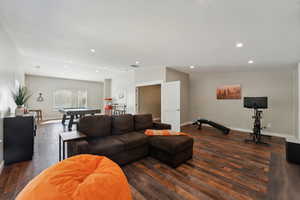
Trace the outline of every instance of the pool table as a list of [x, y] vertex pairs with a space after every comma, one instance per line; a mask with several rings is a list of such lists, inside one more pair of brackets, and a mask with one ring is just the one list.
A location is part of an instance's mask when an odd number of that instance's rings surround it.
[[93, 115], [97, 113], [101, 113], [101, 111], [100, 109], [86, 108], [63, 108], [59, 109], [59, 112], [63, 114], [62, 123], [64, 126], [66, 120], [69, 119], [68, 128], [69, 131], [73, 130], [72, 129], [72, 125], [78, 123], [73, 121], [75, 120], [73, 119], [77, 118], [82, 117], [86, 115]]

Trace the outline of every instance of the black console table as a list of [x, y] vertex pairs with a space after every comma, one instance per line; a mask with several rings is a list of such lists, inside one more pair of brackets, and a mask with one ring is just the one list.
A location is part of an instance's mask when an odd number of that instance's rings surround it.
[[4, 136], [3, 134], [4, 142], [4, 160], [5, 164], [9, 164], [13, 163], [32, 159], [34, 146], [34, 137], [36, 130], [35, 115], [30, 113], [23, 116], [9, 116], [4, 118]]
[[[60, 161], [66, 158], [65, 154], [65, 145], [66, 143], [82, 139], [87, 137], [86, 135], [78, 131], [72, 131], [70, 132], [63, 132], [59, 133], [59, 161]], [[62, 157], [61, 155], [62, 153]]]
[[300, 140], [292, 139], [287, 139], [286, 142], [286, 157], [287, 161], [292, 162], [290, 163], [300, 164]]

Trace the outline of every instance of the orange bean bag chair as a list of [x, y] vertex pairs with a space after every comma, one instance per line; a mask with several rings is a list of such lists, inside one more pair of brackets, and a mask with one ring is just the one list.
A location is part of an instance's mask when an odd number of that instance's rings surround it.
[[131, 192], [126, 177], [120, 167], [115, 163], [106, 157], [93, 155], [79, 155], [64, 160], [45, 170], [31, 181], [17, 196], [16, 200], [131, 200]]

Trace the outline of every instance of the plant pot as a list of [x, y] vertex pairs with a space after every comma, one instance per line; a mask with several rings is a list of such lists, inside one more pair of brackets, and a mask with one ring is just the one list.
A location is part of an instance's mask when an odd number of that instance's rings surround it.
[[17, 106], [15, 110], [15, 115], [18, 116], [23, 116], [25, 112], [25, 110], [24, 106]]

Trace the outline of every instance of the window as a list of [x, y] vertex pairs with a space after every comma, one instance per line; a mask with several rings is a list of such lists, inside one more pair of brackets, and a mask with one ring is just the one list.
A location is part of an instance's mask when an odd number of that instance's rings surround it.
[[77, 103], [78, 107], [87, 107], [87, 91], [78, 91], [77, 94], [77, 99], [78, 99]]
[[70, 108], [87, 107], [87, 91], [85, 90], [79, 90], [73, 89], [75, 90], [67, 89], [60, 89], [53, 92], [54, 101], [53, 106], [55, 110], [57, 110], [61, 108]]

